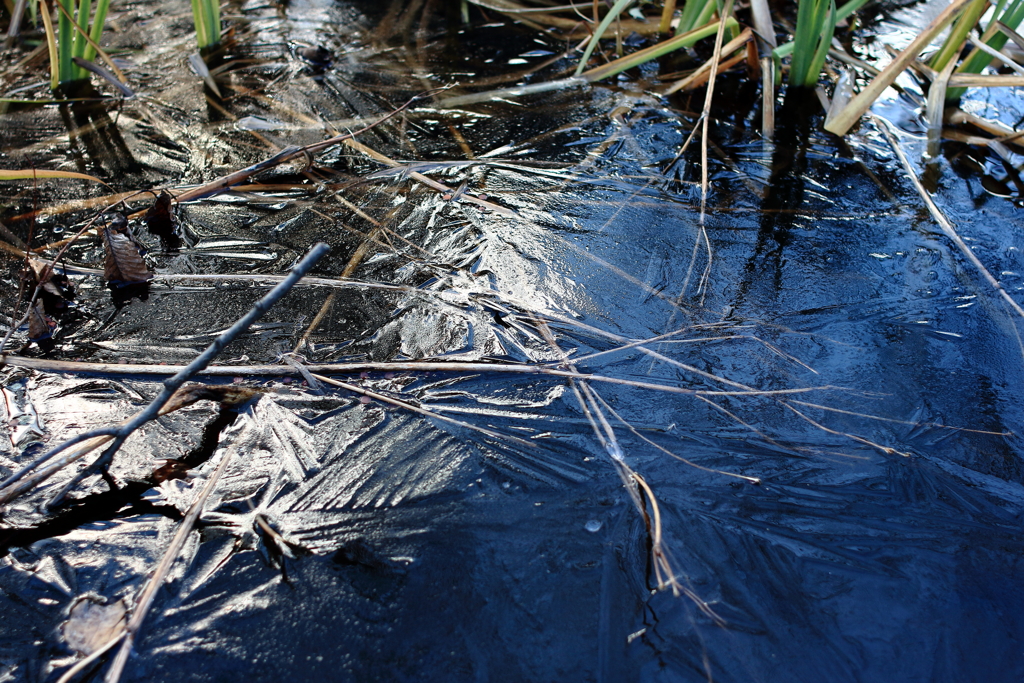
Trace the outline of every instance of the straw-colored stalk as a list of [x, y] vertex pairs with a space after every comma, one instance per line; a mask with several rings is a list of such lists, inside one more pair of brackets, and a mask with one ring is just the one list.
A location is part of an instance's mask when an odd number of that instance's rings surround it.
[[878, 98], [917, 57], [925, 47], [933, 41], [972, 0], [954, 0], [951, 4], [937, 17], [884, 69], [866, 86], [864, 90], [852, 99], [848, 105], [825, 125], [825, 129], [833, 134], [841, 136], [845, 135]]

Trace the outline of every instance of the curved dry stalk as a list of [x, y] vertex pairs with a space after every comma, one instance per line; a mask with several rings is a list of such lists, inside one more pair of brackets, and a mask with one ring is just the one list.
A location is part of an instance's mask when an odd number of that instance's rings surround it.
[[693, 591], [678, 581], [672, 568], [672, 561], [667, 549], [664, 545], [662, 535], [660, 509], [652, 489], [639, 474], [632, 471], [630, 477], [643, 491], [651, 506], [653, 520], [652, 531], [652, 551], [656, 575], [660, 584], [671, 585], [675, 595], [684, 594], [693, 601], [700, 611], [713, 620], [716, 625], [725, 627], [726, 621], [712, 610], [711, 606]]
[[880, 451], [888, 455], [899, 455], [905, 457], [911, 457], [910, 453], [900, 451], [894, 448], [882, 445], [862, 437], [846, 432], [831, 429], [814, 420], [785, 401], [779, 401], [779, 403], [815, 427], [827, 433], [838, 436], [842, 436], [871, 447]]

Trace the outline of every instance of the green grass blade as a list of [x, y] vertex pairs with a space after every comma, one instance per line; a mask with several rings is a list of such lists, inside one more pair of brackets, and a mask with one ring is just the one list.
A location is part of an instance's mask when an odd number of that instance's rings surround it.
[[[105, 21], [109, 8], [110, 0], [98, 0], [95, 13], [92, 24], [89, 31], [89, 35], [94, 43], [99, 44], [104, 28]], [[88, 45], [82, 57], [88, 61], [92, 61], [96, 58], [97, 51], [92, 45]]]
[[823, 0], [798, 0], [798, 14], [793, 43], [794, 47], [789, 72], [788, 83], [801, 85], [805, 82], [815, 50], [815, 41], [821, 32], [818, 17], [818, 7]]
[[[582, 73], [581, 76], [591, 82], [595, 82], [618, 74], [626, 70], [660, 57], [673, 51], [690, 47], [700, 40], [715, 35], [720, 22], [716, 21], [684, 35], [677, 36], [604, 65], [599, 66]], [[735, 18], [729, 17], [726, 21], [727, 28], [738, 28], [738, 23]]]
[[988, 5], [988, 0], [975, 0], [957, 20], [940, 49], [932, 58], [929, 63], [932, 68], [940, 72], [945, 68], [949, 61], [958, 55], [969, 33], [977, 24]]
[[71, 81], [73, 77], [73, 31], [70, 17], [74, 17], [74, 0], [57, 0], [67, 10], [58, 14], [58, 42], [57, 46], [59, 61], [58, 73], [60, 83]]
[[801, 84], [806, 87], [814, 87], [818, 80], [830, 47], [836, 23], [836, 16], [837, 12], [834, 0], [829, 0], [829, 9], [819, 37], [819, 42], [805, 79]]
[[204, 17], [207, 33], [207, 46], [212, 46], [219, 43], [220, 35], [220, 30], [219, 21], [215, 18], [219, 11], [219, 6], [216, 0], [200, 0], [206, 17]]
[[[77, 25], [83, 29], [87, 29], [89, 25], [89, 20], [92, 9], [91, 4], [91, 0], [82, 0], [78, 8]], [[73, 36], [73, 40], [72, 59], [76, 57], [83, 58], [87, 46], [87, 42], [84, 37], [76, 30]], [[87, 73], [80, 67], [76, 65], [73, 68], [72, 80], [78, 80], [87, 77]]]
[[717, 7], [715, 0], [687, 0], [684, 6], [676, 32], [677, 35], [682, 35], [706, 24], [710, 19]]
[[191, 4], [198, 46], [201, 49], [207, 47], [207, 39], [208, 33], [205, 26], [205, 14], [202, 8], [199, 0], [191, 0]]
[[585, 66], [593, 52], [596, 48], [600, 39], [611, 24], [628, 6], [634, 2], [634, 0], [617, 0], [611, 9], [598, 26], [587, 46], [583, 56], [581, 58], [574, 75], [579, 76], [583, 73]]
[[850, 0], [838, 8], [836, 12], [835, 23], [836, 25], [846, 19], [867, 4], [871, 0]]
[[214, 44], [220, 44], [221, 17], [220, 4], [219, 0], [207, 0], [210, 4], [213, 14], [214, 40]]

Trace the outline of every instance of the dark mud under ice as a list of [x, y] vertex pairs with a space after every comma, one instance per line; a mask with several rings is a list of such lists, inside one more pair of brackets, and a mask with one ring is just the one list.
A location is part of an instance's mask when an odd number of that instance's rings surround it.
[[[698, 152], [664, 172], [691, 126], [688, 101], [665, 102], [624, 87], [595, 88], [467, 107], [460, 113], [421, 111], [365, 140], [396, 159], [464, 160], [448, 126], [457, 126], [479, 157], [492, 150], [504, 163], [432, 171], [432, 176], [518, 211], [513, 218], [444, 199], [399, 175], [361, 186], [347, 197], [394, 230], [397, 251], [374, 247], [352, 277], [413, 286], [416, 291], [342, 290], [305, 354], [311, 362], [432, 358], [537, 362], [558, 359], [535, 324], [546, 319], [562, 350], [578, 358], [637, 340], [684, 330], [649, 346], [660, 358], [631, 349], [580, 361], [582, 371], [692, 389], [730, 389], [699, 371], [764, 390], [833, 386], [789, 397], [690, 396], [595, 382], [629, 463], [654, 489], [677, 574], [726, 622], [718, 626], [690, 601], [656, 589], [645, 522], [567, 385], [557, 378], [490, 374], [374, 373], [350, 379], [466, 422], [529, 440], [532, 448], [330, 389], [315, 394], [297, 383], [245, 378], [272, 391], [234, 415], [200, 404], [150, 425], [127, 443], [113, 468], [121, 493], [96, 478], [67, 510], [43, 514], [38, 506], [63, 484], [56, 481], [7, 511], [0, 534], [0, 681], [54, 681], [77, 657], [68, 645], [69, 613], [80, 596], [131, 601], [173, 535], [181, 515], [226, 448], [235, 458], [142, 630], [123, 681], [868, 681], [1015, 681], [1024, 679], [1022, 422], [1020, 325], [933, 226], [883, 138], [866, 126], [849, 147], [786, 120], [773, 150], [747, 130], [758, 115], [723, 106], [716, 118], [707, 249], [699, 228]], [[288, 50], [289, 41], [316, 41], [338, 51], [346, 40], [332, 22], [357, 16], [350, 7], [293, 6], [281, 15], [243, 5], [256, 48], [295, 72], [267, 92], [299, 111], [339, 120], [365, 114], [358, 84], [369, 81], [397, 102], [427, 81], [537, 51], [532, 35], [510, 26], [477, 28], [460, 37], [468, 48], [410, 85], [387, 49], [349, 46], [363, 61], [339, 59], [315, 78]], [[368, 232], [372, 226], [328, 198], [286, 194], [265, 201], [195, 203], [181, 210], [188, 243], [179, 256], [152, 255], [158, 269], [171, 272], [280, 272], [316, 238], [335, 247], [320, 276], [338, 276], [361, 241], [336, 221]], [[81, 278], [78, 317], [52, 357], [134, 363], [187, 362], [266, 291], [261, 285], [152, 285], [149, 296], [117, 310], [99, 281]], [[7, 373], [6, 409], [35, 410], [45, 443], [129, 416], [158, 391], [154, 377]], [[948, 148], [938, 162], [937, 200], [988, 267], [1018, 300], [1023, 294], [1021, 209], [1010, 199], [994, 196], [964, 149]], [[220, 163], [241, 167], [250, 126], [191, 125], [227, 155], [200, 168], [184, 151], [159, 157], [160, 135], [132, 118], [129, 103], [118, 125], [143, 168], [124, 182], [212, 179]], [[297, 342], [329, 293], [308, 286], [295, 290], [219, 360], [268, 363]], [[39, 142], [52, 122], [36, 112], [33, 125], [9, 128], [5, 148]], [[381, 168], [345, 151], [320, 159], [339, 173], [366, 174]], [[0, 465], [7, 474], [43, 447], [4, 439]], [[289, 110], [242, 98], [233, 113], [281, 122]], [[149, 478], [168, 458], [188, 462], [192, 475], [153, 486]], [[690, 466], [656, 449], [657, 445], [702, 467], [761, 479], [760, 486]], [[281, 144], [302, 142], [298, 116], [291, 129], [262, 133]], [[99, 252], [93, 243], [72, 251], [71, 260], [95, 267]], [[919, 159], [921, 141], [905, 120], [900, 141]], [[1012, 100], [998, 104], [1010, 123], [1020, 117]], [[259, 528], [257, 517], [278, 531], [285, 546]], [[13, 286], [17, 265], [6, 261], [5, 282]], [[51, 240], [60, 218], [40, 225]]]

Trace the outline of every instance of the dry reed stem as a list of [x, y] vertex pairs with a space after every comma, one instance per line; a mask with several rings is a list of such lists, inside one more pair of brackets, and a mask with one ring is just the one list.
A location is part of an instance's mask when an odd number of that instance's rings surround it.
[[936, 76], [930, 86], [926, 105], [927, 121], [928, 154], [933, 157], [938, 155], [943, 123], [946, 100], [946, 93], [949, 86], [949, 82], [957, 63], [955, 59], [950, 59], [946, 66]]
[[[305, 367], [313, 373], [352, 374], [367, 371], [392, 372], [408, 371], [415, 372], [455, 372], [542, 375], [569, 379], [573, 378], [690, 396], [784, 396], [823, 391], [849, 391], [841, 386], [827, 385], [771, 390], [700, 390], [589, 373], [583, 374], [528, 364], [506, 363], [399, 361], [395, 362], [362, 362], [331, 364], [310, 364]], [[187, 366], [173, 365], [156, 365], [102, 364], [51, 360], [3, 355], [0, 359], [1, 364], [53, 372], [71, 372], [125, 375], [170, 375], [180, 371]], [[194, 374], [206, 376], [291, 376], [300, 373], [289, 365], [211, 366]], [[698, 371], [726, 384], [737, 384], [702, 371]]]
[[934, 40], [966, 5], [974, 0], [953, 0], [951, 4], [937, 17], [887, 66], [838, 114], [824, 126], [827, 131], [839, 136], [844, 136], [879, 97], [884, 90], [914, 61], [924, 48]]
[[997, 141], [1024, 147], [1024, 131], [1016, 131], [998, 123], [987, 120], [959, 109], [952, 110], [946, 109], [946, 122], [955, 125], [971, 125], [996, 137]]
[[[730, 15], [733, 5], [733, 0], [727, 0], [721, 14], [723, 18], [720, 22], [716, 36], [713, 56], [711, 62], [710, 73], [704, 105], [701, 116], [703, 126], [702, 133], [701, 162], [701, 212], [700, 219], [702, 231], [704, 229], [707, 197], [709, 185], [707, 163], [707, 141], [709, 130], [709, 119], [718, 65], [721, 59], [723, 42], [726, 25], [724, 18]], [[711, 253], [709, 249], [709, 265], [710, 267]]]
[[990, 46], [979, 37], [976, 32], [973, 32], [969, 39], [972, 44], [979, 50], [987, 54], [1015, 71], [1019, 74], [1024, 75], [1024, 67], [1000, 51], [995, 49]]
[[[702, 66], [699, 74], [695, 73], [690, 76], [679, 81], [672, 87], [672, 92], [684, 91], [696, 89], [707, 83], [710, 78], [710, 71]], [[719, 64], [716, 68], [716, 76], [724, 73], [733, 67], [747, 60], [746, 52], [735, 56]], [[710, 64], [709, 61], [704, 64]]]
[[950, 87], [1019, 87], [1024, 85], [1024, 76], [1018, 75], [974, 74], [958, 73], [960, 74], [953, 74], [950, 78]]

